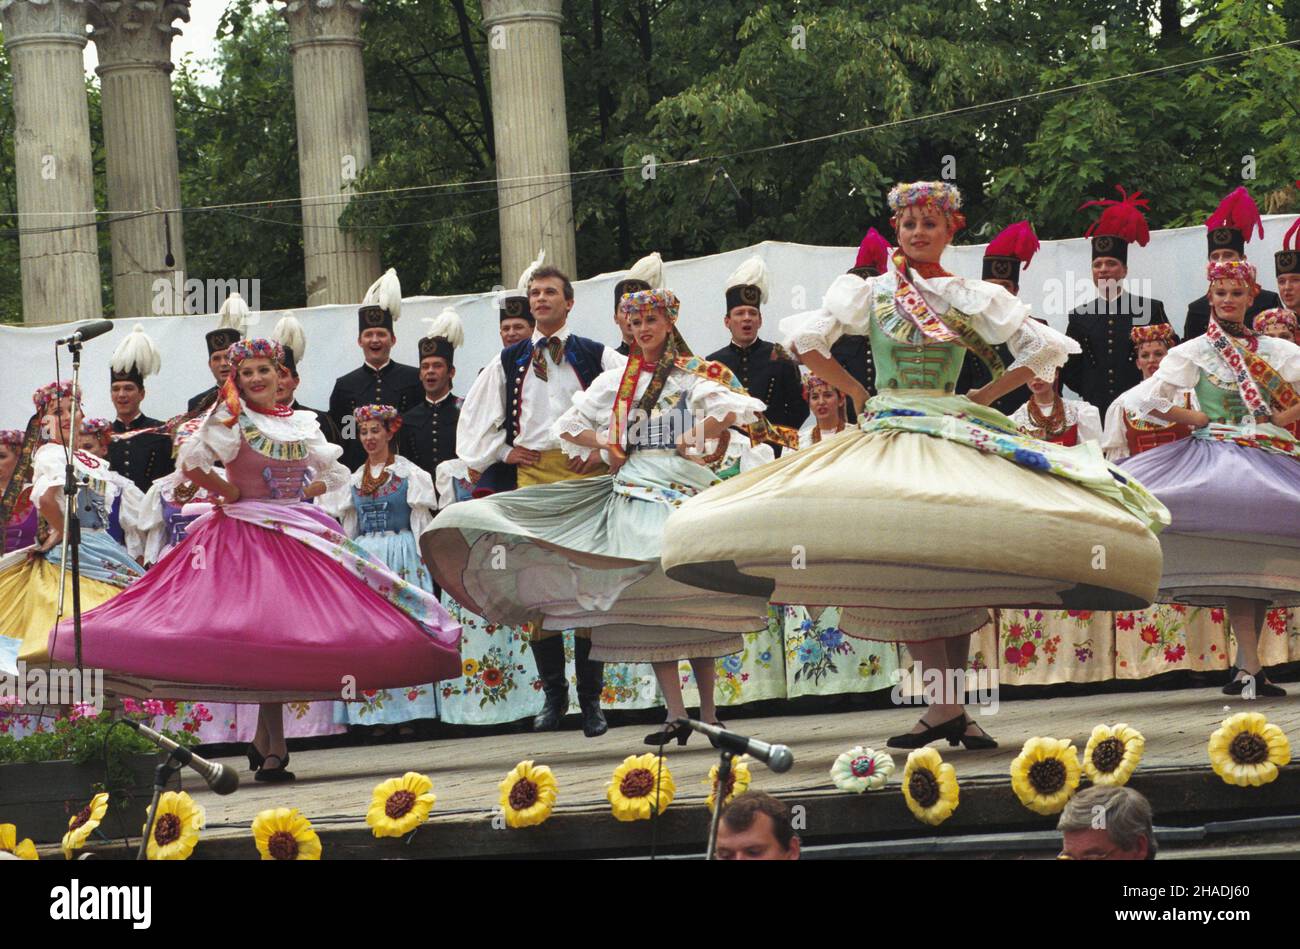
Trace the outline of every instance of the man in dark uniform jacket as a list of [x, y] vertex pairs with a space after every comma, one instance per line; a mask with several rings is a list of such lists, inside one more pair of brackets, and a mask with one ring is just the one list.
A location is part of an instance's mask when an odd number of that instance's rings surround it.
[[1134, 241], [1144, 246], [1150, 237], [1141, 210], [1147, 203], [1137, 191], [1119, 201], [1089, 202], [1104, 205], [1105, 211], [1090, 230], [1092, 259], [1091, 274], [1098, 296], [1070, 312], [1066, 334], [1080, 344], [1082, 352], [1070, 356], [1061, 372], [1061, 380], [1083, 399], [1096, 407], [1104, 418], [1113, 399], [1142, 381], [1134, 356], [1130, 333], [1134, 327], [1168, 322], [1162, 301], [1128, 293], [1122, 285], [1127, 273], [1127, 254], [1129, 243]]
[[[1015, 296], [1019, 296], [1019, 280], [1022, 267], [1027, 267], [1040, 245], [1028, 220], [1009, 225], [986, 246], [982, 264], [981, 280], [1001, 286]], [[993, 383], [992, 375], [981, 359], [967, 350], [955, 390], [960, 395]], [[1028, 400], [1028, 392], [1021, 387], [990, 403], [992, 407], [1009, 416]], [[1006, 343], [993, 346], [1006, 369], [1014, 363], [1014, 357]]]
[[[117, 415], [112, 424], [112, 432], [117, 435], [160, 426], [163, 422], [143, 414], [141, 406], [145, 393], [144, 378], [157, 370], [159, 363], [156, 347], [139, 326], [117, 347], [111, 360], [111, 396]], [[111, 469], [129, 479], [143, 492], [148, 490], [153, 481], [174, 471], [171, 439], [165, 433], [151, 433], [110, 441], [108, 458]]]
[[724, 323], [733, 337], [728, 345], [708, 356], [730, 368], [746, 391], [766, 404], [766, 416], [772, 423], [797, 429], [809, 415], [809, 408], [803, 397], [798, 365], [782, 346], [757, 339], [762, 323], [761, 304], [766, 301], [767, 270], [761, 259], [755, 256], [746, 261], [729, 279], [725, 294], [727, 310]]
[[415, 406], [424, 396], [417, 368], [390, 360], [390, 353], [395, 344], [394, 321], [400, 314], [401, 291], [395, 272], [390, 268], [369, 290], [365, 301], [358, 311], [359, 331], [358, 343], [364, 354], [364, 365], [337, 379], [329, 401], [329, 414], [342, 433], [344, 451], [341, 461], [351, 472], [366, 460], [366, 454], [357, 437], [353, 412], [357, 406], [376, 404], [393, 405], [401, 414]]
[[420, 364], [419, 370], [423, 391], [423, 400], [402, 415], [402, 425], [399, 435], [399, 453], [430, 474], [436, 484], [436, 470], [439, 463], [456, 457], [456, 431], [462, 400], [450, 393], [454, 376], [454, 345], [445, 335], [425, 336], [419, 341]]
[[227, 353], [228, 348], [240, 339], [240, 331], [232, 328], [221, 328], [208, 332], [205, 336], [208, 353], [208, 365], [216, 384], [188, 400], [187, 412], [192, 413], [211, 406], [216, 401], [219, 389], [229, 375], [230, 365]]
[[[1252, 238], [1255, 228], [1263, 236], [1262, 221], [1257, 207], [1244, 186], [1231, 192], [1207, 220], [1207, 241], [1209, 262], [1246, 259], [1245, 244]], [[1184, 341], [1203, 335], [1208, 328], [1210, 310], [1208, 293], [1189, 304], [1183, 332]], [[1277, 293], [1262, 288], [1249, 307], [1245, 319], [1246, 326], [1251, 325], [1255, 315], [1265, 310], [1283, 306]]]
[[305, 335], [297, 318], [290, 315], [281, 319], [272, 334], [273, 338], [280, 343], [284, 352], [284, 367], [288, 374], [281, 379], [277, 392], [277, 404], [289, 406], [292, 410], [311, 412], [315, 417], [326, 440], [332, 444], [343, 445], [340, 430], [328, 413], [301, 404], [296, 398], [296, 391], [301, 381], [297, 366], [305, 354]]

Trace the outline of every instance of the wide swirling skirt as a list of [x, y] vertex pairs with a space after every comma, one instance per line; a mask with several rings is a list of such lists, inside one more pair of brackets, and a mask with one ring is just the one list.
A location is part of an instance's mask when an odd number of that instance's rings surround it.
[[[49, 662], [48, 641], [58, 618], [59, 584], [61, 569], [61, 548], [57, 546], [44, 554], [37, 553], [33, 546], [5, 556], [0, 573], [0, 668], [12, 668], [19, 658], [30, 665]], [[144, 575], [144, 568], [130, 558], [126, 551], [104, 531], [82, 531], [82, 541], [79, 553], [80, 581], [80, 603], [83, 614], [113, 598]], [[70, 569], [64, 580], [63, 617], [71, 617], [73, 611], [72, 578]]]
[[[157, 697], [238, 701], [284, 701], [313, 698], [356, 700], [361, 691], [442, 679], [459, 669], [459, 627], [430, 593], [402, 580], [344, 536], [337, 522], [309, 504], [243, 500], [206, 514], [191, 525], [187, 537], [126, 592], [83, 617], [83, 651], [86, 664], [105, 668], [105, 680], [122, 692]], [[70, 658], [69, 622], [63, 622], [51, 650], [57, 660]]]
[[1195, 431], [1191, 437], [1157, 447], [1125, 460], [1122, 467], [1144, 483], [1170, 510], [1173, 522], [1159, 537], [1164, 551], [1164, 568], [1159, 591], [1160, 601], [1205, 606], [1221, 605], [1228, 596], [1264, 600], [1274, 607], [1300, 605], [1300, 448], [1286, 431], [1264, 423], [1247, 430], [1239, 426], [1217, 424]]
[[729, 480], [682, 505], [666, 523], [662, 559], [668, 576], [703, 588], [771, 597], [774, 601], [842, 607], [840, 628], [866, 640], [922, 641], [971, 633], [988, 621], [987, 607], [1044, 607], [1103, 610], [1143, 608], [1155, 597], [1161, 566], [1160, 544], [1153, 530], [1167, 521], [1167, 511], [1136, 482], [1106, 463], [1094, 444], [1067, 448], [1024, 437], [1006, 416], [961, 397], [927, 391], [888, 391], [871, 399], [858, 427]]
[[654, 661], [727, 655], [743, 648], [740, 634], [767, 626], [766, 598], [718, 595], [667, 578], [658, 564], [664, 524], [674, 507], [710, 486], [714, 473], [669, 451], [637, 451], [617, 473], [527, 487], [451, 505], [440, 512], [421, 537], [421, 550], [437, 583], [459, 601], [495, 624], [535, 623], [545, 629], [592, 628], [592, 658], [609, 661]]

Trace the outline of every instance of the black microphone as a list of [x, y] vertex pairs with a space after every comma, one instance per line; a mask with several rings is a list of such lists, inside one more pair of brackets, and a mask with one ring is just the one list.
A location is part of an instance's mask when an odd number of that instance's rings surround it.
[[183, 765], [188, 766], [197, 772], [217, 795], [227, 795], [237, 790], [239, 786], [239, 777], [236, 771], [221, 764], [208, 761], [143, 724], [129, 719], [120, 719], [127, 725], [160, 747], [172, 752], [174, 757]]
[[774, 772], [783, 773], [789, 770], [794, 762], [793, 753], [786, 745], [772, 744], [687, 718], [678, 718], [675, 724], [684, 724], [707, 735], [716, 746], [736, 754], [747, 754], [764, 763]]
[[114, 327], [114, 323], [110, 320], [98, 320], [84, 325], [72, 335], [56, 340], [55, 346], [72, 343], [83, 343], [111, 331]]

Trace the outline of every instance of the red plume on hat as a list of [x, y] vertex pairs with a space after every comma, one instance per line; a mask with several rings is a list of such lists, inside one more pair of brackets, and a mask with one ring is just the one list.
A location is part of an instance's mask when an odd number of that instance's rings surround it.
[[1227, 227], [1240, 231], [1247, 242], [1251, 239], [1253, 231], [1258, 228], [1260, 238], [1264, 236], [1262, 220], [1257, 206], [1245, 186], [1239, 186], [1224, 198], [1205, 222], [1207, 228]]
[[883, 274], [887, 271], [890, 254], [890, 245], [873, 226], [865, 235], [860, 245], [855, 262], [854, 268], [869, 267], [874, 268], [878, 273]]
[[1040, 248], [1040, 243], [1029, 221], [1022, 220], [1007, 227], [991, 240], [986, 247], [984, 256], [1016, 257], [1026, 268], [1035, 254]]
[[1149, 230], [1143, 211], [1149, 207], [1149, 203], [1138, 190], [1129, 195], [1122, 186], [1116, 184], [1116, 189], [1121, 195], [1121, 200], [1107, 199], [1091, 200], [1079, 206], [1078, 210], [1094, 206], [1103, 207], [1102, 215], [1085, 231], [1085, 236], [1101, 235], [1118, 237], [1127, 243], [1135, 242], [1144, 247], [1149, 242]]
[[[1300, 217], [1290, 226], [1283, 239], [1283, 249], [1293, 251], [1300, 250], [1300, 247], [1296, 247], [1295, 244], [1297, 237], [1300, 233]], [[1293, 182], [1297, 188], [1300, 188], [1300, 181]]]

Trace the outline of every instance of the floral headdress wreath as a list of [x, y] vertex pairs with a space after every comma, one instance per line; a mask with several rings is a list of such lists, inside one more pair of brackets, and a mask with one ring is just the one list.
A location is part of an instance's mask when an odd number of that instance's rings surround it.
[[112, 432], [110, 420], [103, 418], [88, 418], [83, 420], [80, 429], [82, 435], [94, 436], [102, 440], [106, 440], [110, 438]]
[[1164, 343], [1168, 346], [1177, 345], [1178, 339], [1171, 324], [1163, 323], [1135, 327], [1131, 330], [1130, 337], [1131, 341], [1135, 347], [1145, 343], [1158, 342]]
[[12, 447], [18, 447], [22, 445], [25, 438], [25, 432], [21, 430], [0, 429], [0, 445], [4, 445]]
[[372, 404], [356, 408], [354, 415], [356, 422], [377, 421], [383, 423], [390, 436], [397, 433], [402, 428], [402, 420], [398, 411], [394, 406], [383, 404]]
[[38, 388], [33, 394], [33, 401], [38, 415], [44, 415], [46, 410], [51, 403], [65, 397], [74, 396], [73, 385], [69, 380], [62, 382], [52, 382]]
[[1257, 281], [1257, 271], [1254, 265], [1246, 260], [1210, 261], [1207, 266], [1207, 278], [1211, 284], [1218, 281], [1237, 282], [1244, 284], [1251, 293], [1252, 299], [1257, 296], [1260, 290]]
[[237, 422], [241, 409], [241, 398], [235, 381], [239, 365], [247, 358], [266, 358], [271, 360], [279, 367], [283, 368], [285, 359], [283, 346], [274, 340], [263, 338], [241, 339], [231, 345], [227, 351], [230, 368], [230, 372], [222, 388], [218, 402], [224, 402], [231, 417], [221, 423], [225, 426], [233, 427]]
[[1300, 330], [1300, 325], [1295, 314], [1291, 311], [1283, 307], [1279, 307], [1262, 311], [1255, 316], [1253, 322], [1253, 328], [1258, 333], [1265, 333], [1270, 326], [1277, 325], [1289, 327], [1294, 333]]
[[954, 185], [941, 181], [919, 181], [915, 182], [896, 184], [889, 193], [887, 199], [889, 206], [894, 213], [891, 217], [891, 223], [897, 228], [901, 212], [908, 207], [919, 206], [930, 207], [943, 213], [950, 221], [955, 231], [967, 226], [965, 216], [961, 213], [962, 197], [960, 190]]

